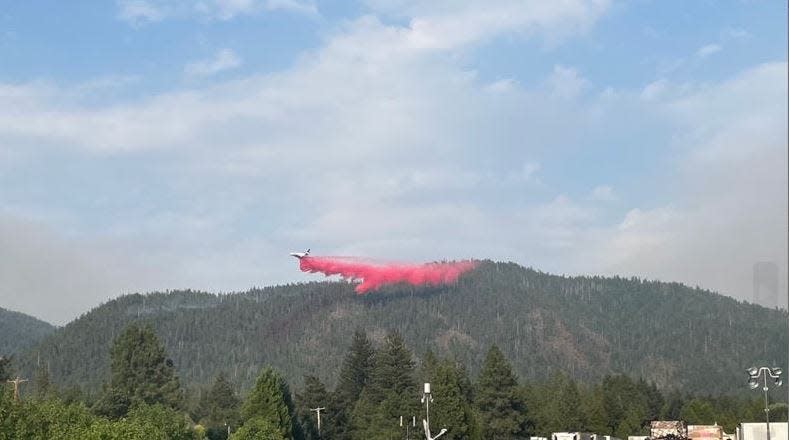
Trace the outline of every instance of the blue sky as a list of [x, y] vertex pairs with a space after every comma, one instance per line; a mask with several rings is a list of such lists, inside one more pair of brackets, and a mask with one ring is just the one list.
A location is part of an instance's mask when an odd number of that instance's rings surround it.
[[786, 132], [786, 9], [781, 2], [564, 1], [554, 2], [502, 0], [313, 2], [306, 0], [133, 0], [112, 2], [21, 2], [0, 11], [0, 264], [0, 305], [61, 324], [102, 301], [123, 293], [188, 287], [222, 292], [306, 279], [285, 256], [291, 250], [312, 247], [316, 253], [421, 261], [450, 258], [489, 258], [512, 261], [555, 273], [625, 275], [685, 282], [751, 301], [752, 264], [772, 260], [781, 268], [782, 293], [768, 305], [786, 304], [787, 205]]

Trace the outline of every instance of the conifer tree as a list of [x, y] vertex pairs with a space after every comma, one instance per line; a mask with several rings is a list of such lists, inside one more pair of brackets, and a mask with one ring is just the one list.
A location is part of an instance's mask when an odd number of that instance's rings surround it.
[[165, 349], [150, 327], [131, 324], [116, 338], [110, 350], [111, 366], [111, 381], [102, 398], [97, 404], [96, 409], [99, 413], [115, 418], [125, 415], [131, 406], [138, 403], [159, 404], [176, 409], [181, 407], [183, 402], [182, 391], [172, 361], [166, 357]]
[[40, 363], [36, 370], [33, 382], [36, 398], [40, 399], [44, 399], [50, 396], [54, 390], [50, 378], [48, 366], [44, 363]]
[[681, 410], [685, 402], [682, 395], [679, 391], [675, 390], [670, 392], [665, 401], [661, 413], [661, 420], [679, 420]]
[[[316, 376], [309, 375], [304, 377], [304, 387], [301, 392], [296, 394], [296, 405], [298, 410], [298, 414], [305, 440], [317, 440], [321, 438], [334, 438], [331, 432], [331, 425], [327, 425], [327, 420], [326, 415], [335, 409], [329, 407], [327, 408], [329, 396], [325, 386]], [[317, 421], [317, 415], [311, 410], [316, 408], [325, 408], [321, 415], [321, 428], [319, 433]]]
[[610, 431], [617, 435], [627, 432], [640, 432], [648, 417], [648, 410], [647, 396], [641, 393], [641, 388], [630, 378], [624, 375], [616, 375], [614, 376], [606, 376], [603, 380], [602, 386], [604, 391], [603, 403], [608, 420], [607, 424]]
[[469, 439], [475, 432], [475, 420], [470, 401], [466, 399], [463, 388], [463, 374], [454, 363], [447, 360], [437, 361], [433, 369], [433, 373], [429, 380], [435, 404], [431, 406], [431, 424], [435, 431], [442, 428], [449, 428], [444, 438], [448, 440], [457, 439]]
[[327, 426], [330, 426], [333, 440], [350, 440], [350, 424], [351, 414], [359, 399], [361, 392], [367, 384], [372, 370], [374, 350], [364, 331], [357, 329], [354, 333], [350, 348], [343, 362], [337, 386], [331, 400], [331, 410], [327, 412]]
[[242, 405], [241, 412], [244, 424], [255, 418], [261, 418], [267, 421], [279, 431], [285, 439], [300, 438], [300, 430], [295, 419], [295, 411], [288, 385], [279, 373], [267, 366], [261, 370], [253, 387]]
[[562, 430], [569, 432], [578, 432], [588, 430], [587, 423], [585, 419], [581, 404], [580, 395], [576, 382], [571, 377], [564, 380], [557, 400], [559, 405], [559, 417], [562, 424]]
[[0, 379], [3, 383], [7, 380], [11, 378], [10, 364], [13, 358], [9, 357], [0, 356]]
[[231, 428], [241, 425], [240, 408], [241, 401], [236, 394], [233, 385], [224, 372], [220, 372], [217, 376], [211, 388], [205, 393], [201, 397], [198, 408], [199, 418], [202, 425], [208, 428], [209, 437], [214, 438], [225, 438], [228, 424]]
[[384, 439], [401, 437], [399, 422], [401, 415], [405, 421], [417, 413], [419, 396], [414, 377], [414, 364], [411, 354], [398, 332], [387, 335], [382, 348], [375, 352], [373, 369], [368, 384], [364, 389], [354, 409], [352, 416], [352, 439]]
[[517, 380], [510, 365], [498, 347], [493, 345], [487, 354], [483, 366], [478, 378], [475, 396], [475, 405], [479, 416], [481, 436], [485, 439], [513, 439], [523, 437], [526, 433], [527, 421], [525, 412], [526, 408], [518, 388]]
[[609, 435], [613, 434], [607, 425], [607, 414], [606, 416], [603, 400], [603, 391], [601, 386], [595, 385], [589, 389], [583, 401], [584, 403], [583, 408], [584, 416], [587, 422], [587, 430], [591, 432], [598, 433], [602, 435]]

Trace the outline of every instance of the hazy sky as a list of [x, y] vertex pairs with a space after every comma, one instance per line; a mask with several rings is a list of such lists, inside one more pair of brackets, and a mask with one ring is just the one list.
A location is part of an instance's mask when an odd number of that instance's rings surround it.
[[106, 300], [128, 292], [183, 288], [232, 291], [276, 283], [317, 279], [300, 273], [288, 252], [311, 247], [316, 254], [369, 256], [381, 259], [419, 261], [468, 258], [508, 260], [554, 273], [623, 275], [686, 282], [746, 300], [752, 299], [752, 267], [758, 260], [778, 263], [781, 290], [775, 304], [786, 304], [787, 238], [787, 38], [785, 2], [765, 1], [449, 0], [445, 1], [153, 0], [63, 2], [9, 2], [0, 9], [0, 306], [62, 324]]

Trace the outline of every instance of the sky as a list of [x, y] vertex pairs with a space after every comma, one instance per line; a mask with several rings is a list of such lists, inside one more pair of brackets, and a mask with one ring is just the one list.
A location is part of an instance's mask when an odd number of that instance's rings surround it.
[[779, 294], [761, 300], [765, 305], [787, 307], [787, 35], [785, 2], [766, 1], [406, 0], [133, 0], [68, 2], [36, 0], [0, 6], [0, 305], [61, 325], [105, 301], [126, 293], [188, 288], [228, 293], [258, 286], [322, 279], [301, 273], [288, 253], [309, 248], [319, 255], [349, 255], [412, 262], [474, 258], [509, 261], [556, 274], [618, 275], [687, 283], [753, 302], [753, 264], [772, 261], [779, 268]]

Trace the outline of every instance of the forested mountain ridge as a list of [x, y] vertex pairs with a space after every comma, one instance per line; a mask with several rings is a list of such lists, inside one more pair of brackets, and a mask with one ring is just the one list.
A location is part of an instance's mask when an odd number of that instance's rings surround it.
[[352, 284], [341, 282], [308, 283], [256, 289], [243, 293], [219, 295], [188, 291], [124, 296], [95, 308], [44, 339], [18, 360], [18, 369], [31, 374], [37, 358], [48, 362], [53, 382], [62, 386], [77, 384], [95, 391], [108, 376], [108, 349], [114, 337], [131, 321], [150, 323], [164, 343], [185, 385], [208, 384], [221, 370], [246, 387], [252, 382], [262, 365], [269, 364], [283, 372], [289, 381], [299, 384], [304, 373], [314, 374], [333, 385], [353, 330], [362, 327], [373, 341], [381, 341], [388, 331], [398, 330], [418, 357], [428, 350], [455, 357], [476, 375], [486, 351], [494, 342], [502, 349], [522, 379], [543, 379], [560, 370], [582, 381], [595, 381], [612, 372], [644, 377], [667, 389], [675, 388], [704, 393], [732, 393], [742, 391], [744, 368], [753, 364], [781, 362], [787, 358], [787, 313], [741, 302], [714, 293], [677, 284], [618, 278], [553, 276], [513, 264], [484, 261], [453, 285], [421, 288], [397, 285], [361, 296], [354, 294]]
[[31, 347], [51, 333], [56, 329], [53, 325], [26, 314], [5, 309], [0, 307], [0, 356], [10, 356]]

